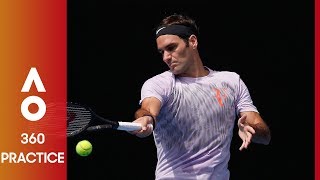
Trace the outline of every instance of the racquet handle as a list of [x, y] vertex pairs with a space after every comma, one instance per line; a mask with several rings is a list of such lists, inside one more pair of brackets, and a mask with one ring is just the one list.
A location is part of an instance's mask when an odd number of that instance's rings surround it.
[[[118, 125], [117, 130], [131, 131], [140, 130], [141, 130], [142, 126], [140, 123], [130, 122], [119, 122], [119, 127]], [[153, 126], [152, 124], [148, 124], [148, 127], [151, 127], [153, 130]]]

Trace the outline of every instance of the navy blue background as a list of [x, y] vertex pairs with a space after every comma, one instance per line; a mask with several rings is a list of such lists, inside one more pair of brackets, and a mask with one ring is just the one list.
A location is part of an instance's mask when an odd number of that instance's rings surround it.
[[[251, 144], [250, 149], [240, 152], [238, 149], [241, 143], [236, 130], [232, 141], [230, 167], [231, 179], [262, 180], [284, 179], [314, 179], [314, 45], [314, 2], [309, 0], [283, 1], [269, 1], [213, 2], [197, 1], [190, 3], [183, 1], [160, 1], [153, 3], [114, 1], [105, 2], [92, 0], [68, 0], [68, 100], [83, 103], [89, 106], [100, 115], [117, 121], [132, 121], [134, 112], [138, 107], [141, 86], [146, 79], [168, 69], [157, 52], [154, 36], [154, 28], [163, 17], [172, 13], [184, 13], [195, 18], [200, 29], [199, 46], [202, 59], [205, 65], [216, 70], [236, 71], [248, 86], [251, 96], [261, 115], [271, 128], [272, 138], [270, 145]], [[141, 139], [122, 131], [106, 130], [99, 132], [84, 134], [68, 139], [68, 179], [130, 179], [149, 180], [154, 179], [154, 172], [156, 164], [156, 152], [152, 136]], [[76, 142], [87, 138], [93, 145], [93, 153], [87, 157], [80, 157], [75, 152]]]

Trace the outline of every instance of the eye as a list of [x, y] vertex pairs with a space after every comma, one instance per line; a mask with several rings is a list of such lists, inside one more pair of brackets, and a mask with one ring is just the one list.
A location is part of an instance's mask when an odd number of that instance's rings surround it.
[[177, 46], [173, 44], [172, 44], [166, 47], [167, 52], [168, 51], [171, 52], [175, 50]]

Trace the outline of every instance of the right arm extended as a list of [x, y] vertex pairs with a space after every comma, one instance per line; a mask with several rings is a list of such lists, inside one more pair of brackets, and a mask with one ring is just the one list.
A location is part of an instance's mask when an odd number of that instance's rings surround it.
[[153, 124], [154, 127], [152, 128], [155, 128], [157, 122], [156, 118], [160, 111], [161, 105], [161, 104], [160, 100], [154, 97], [150, 97], [146, 98], [142, 101], [141, 106], [135, 113], [135, 117], [136, 119], [132, 122], [137, 122], [142, 124], [142, 130], [138, 131], [134, 131], [130, 132], [130, 133], [142, 138], [142, 137], [146, 137], [150, 135], [152, 133], [153, 129], [147, 127], [147, 124]]

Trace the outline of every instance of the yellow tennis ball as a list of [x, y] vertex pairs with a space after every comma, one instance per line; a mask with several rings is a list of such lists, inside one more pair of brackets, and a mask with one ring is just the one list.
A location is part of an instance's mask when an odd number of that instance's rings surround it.
[[76, 151], [78, 155], [83, 156], [87, 156], [91, 154], [92, 150], [92, 144], [87, 140], [82, 140], [78, 142], [76, 146]]

